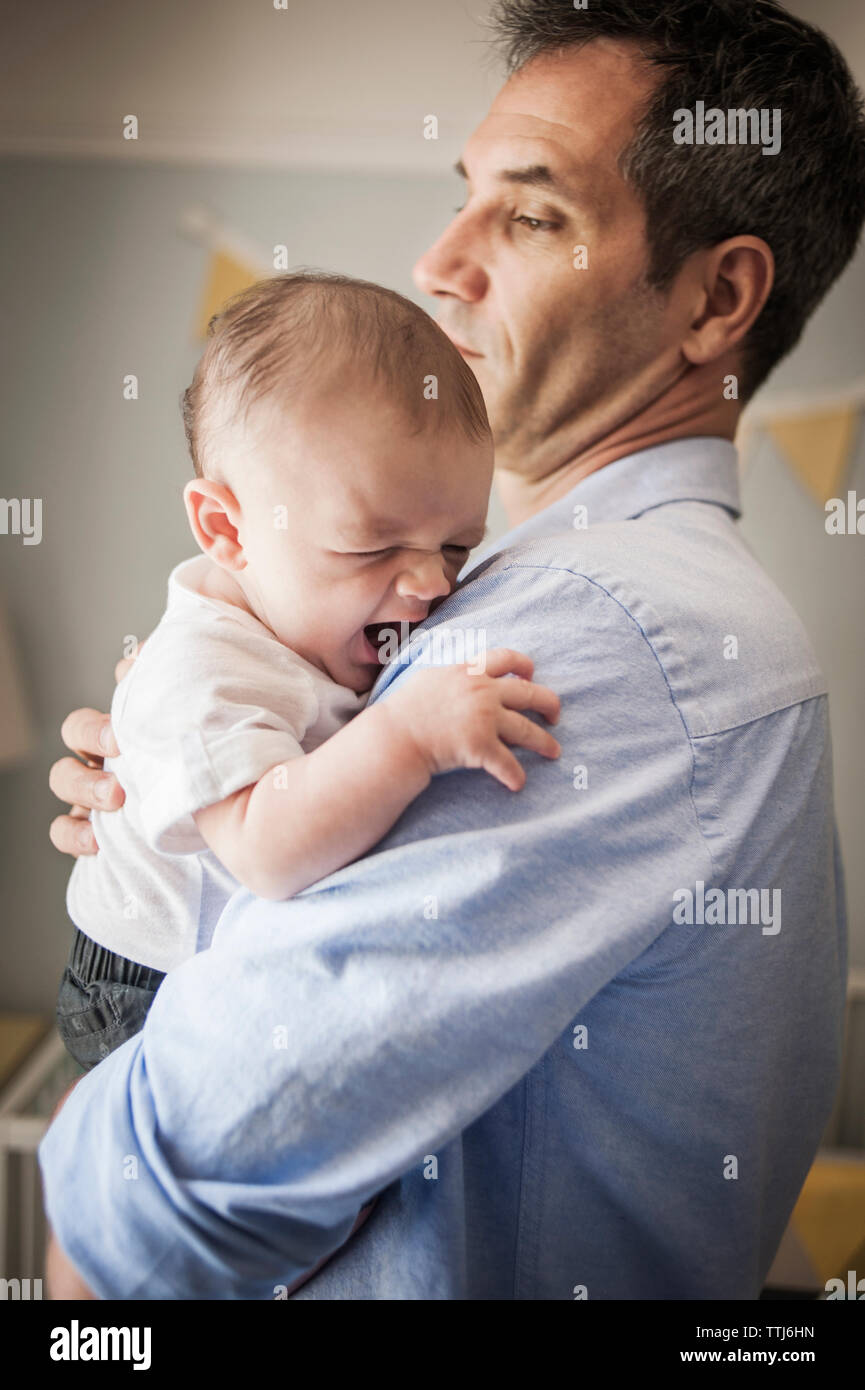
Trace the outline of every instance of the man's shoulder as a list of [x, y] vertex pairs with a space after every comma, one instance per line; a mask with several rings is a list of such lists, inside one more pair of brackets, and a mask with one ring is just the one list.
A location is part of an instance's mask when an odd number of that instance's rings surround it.
[[[506, 601], [516, 623], [552, 623], [578, 641], [593, 639], [586, 649], [596, 653], [619, 642], [628, 624], [638, 630], [662, 668], [673, 699], [680, 708], [690, 733], [696, 736], [740, 725], [825, 693], [825, 681], [800, 619], [743, 541], [731, 516], [719, 508], [695, 502], [659, 508], [633, 520], [609, 522], [535, 538], [499, 551], [465, 578], [469, 607], [495, 605], [497, 596]], [[470, 591], [477, 585], [474, 604]]]

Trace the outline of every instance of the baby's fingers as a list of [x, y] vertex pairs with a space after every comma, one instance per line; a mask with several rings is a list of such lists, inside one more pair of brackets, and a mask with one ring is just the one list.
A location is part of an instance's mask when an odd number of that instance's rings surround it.
[[534, 665], [531, 659], [524, 654], [510, 649], [499, 648], [486, 652], [484, 656], [483, 672], [488, 676], [496, 678], [510, 673], [529, 680], [533, 673]]
[[485, 771], [498, 780], [511, 791], [518, 791], [524, 786], [526, 779], [525, 771], [517, 759], [499, 739], [495, 739], [488, 751], [484, 753], [481, 765]]
[[509, 710], [504, 711], [498, 726], [499, 737], [510, 744], [520, 746], [549, 758], [558, 758], [562, 748], [552, 735], [524, 715]]
[[560, 713], [560, 700], [553, 690], [548, 687], [527, 680], [506, 678], [500, 681], [497, 690], [502, 706], [512, 710], [526, 710], [530, 709], [539, 713], [550, 723], [557, 723]]

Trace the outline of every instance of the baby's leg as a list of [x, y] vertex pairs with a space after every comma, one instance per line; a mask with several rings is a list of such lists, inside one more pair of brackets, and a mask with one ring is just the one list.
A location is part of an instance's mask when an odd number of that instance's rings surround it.
[[68, 1052], [86, 1071], [96, 1065], [129, 1038], [141, 1030], [154, 997], [164, 977], [163, 973], [126, 959], [100, 946], [76, 928], [69, 960], [61, 980], [56, 1009], [57, 1028]]

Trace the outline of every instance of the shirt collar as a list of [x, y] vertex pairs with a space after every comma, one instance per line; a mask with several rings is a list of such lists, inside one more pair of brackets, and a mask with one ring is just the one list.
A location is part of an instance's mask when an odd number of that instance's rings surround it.
[[741, 514], [737, 452], [731, 441], [713, 435], [674, 440], [622, 457], [583, 478], [565, 496], [500, 537], [478, 557], [469, 561], [472, 571], [478, 563], [505, 548], [533, 538], [571, 529], [574, 523], [574, 508], [578, 505], [586, 506], [586, 524], [633, 519], [654, 508], [671, 502], [695, 500], [725, 507], [735, 518]]

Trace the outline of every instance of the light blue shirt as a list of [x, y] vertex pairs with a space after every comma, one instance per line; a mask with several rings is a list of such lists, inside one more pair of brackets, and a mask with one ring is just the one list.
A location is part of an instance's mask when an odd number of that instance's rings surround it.
[[[383, 1193], [367, 1224], [294, 1297], [304, 1299], [756, 1298], [818, 1145], [838, 1081], [846, 963], [844, 896], [834, 820], [826, 688], [801, 624], [739, 537], [736, 451], [719, 438], [692, 438], [623, 458], [587, 477], [568, 496], [504, 537], [425, 626], [485, 634], [486, 645], [523, 650], [562, 699], [558, 762], [519, 750], [528, 784], [513, 794], [480, 770], [439, 775], [372, 853], [282, 904], [237, 892], [218, 922], [211, 947], [167, 976], [143, 1029], [84, 1078], [40, 1146], [48, 1215], [62, 1246], [97, 1294], [111, 1298], [269, 1299], [343, 1242], [368, 1198]], [[372, 696], [376, 700], [418, 671], [419, 659], [387, 667]]]

